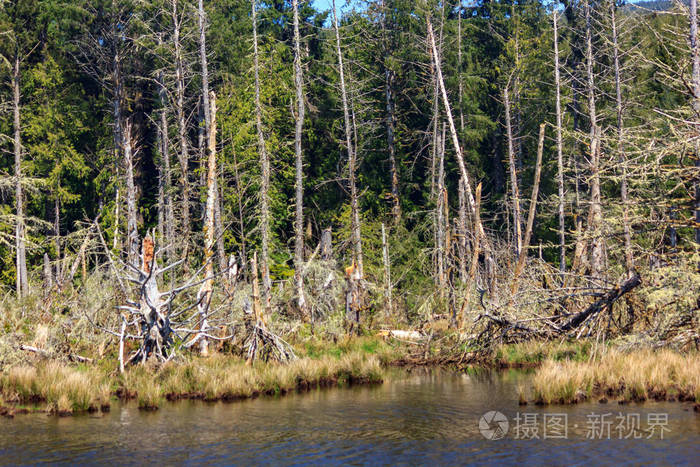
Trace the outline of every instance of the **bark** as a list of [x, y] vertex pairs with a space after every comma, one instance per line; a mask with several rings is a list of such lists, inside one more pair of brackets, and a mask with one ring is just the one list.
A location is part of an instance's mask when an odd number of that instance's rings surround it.
[[[216, 178], [217, 174], [216, 157], [216, 96], [212, 90], [207, 98], [207, 105], [211, 113], [207, 120], [209, 124], [207, 152], [207, 193], [205, 211], [204, 235], [205, 241], [204, 260], [206, 261], [205, 272], [206, 279], [202, 284], [199, 293], [200, 304], [199, 308], [200, 316], [200, 332], [205, 333], [208, 327], [206, 317], [210, 305], [213, 288], [213, 261], [215, 237], [215, 231], [214, 220], [218, 196]], [[199, 342], [200, 355], [208, 355], [208, 343], [206, 337], [202, 335]]]
[[269, 233], [270, 229], [269, 212], [269, 195], [270, 173], [270, 165], [263, 132], [262, 117], [262, 109], [260, 99], [259, 60], [257, 29], [256, 0], [251, 0], [253, 31], [253, 48], [255, 87], [255, 104], [257, 139], [258, 139], [258, 149], [261, 165], [261, 202], [260, 206], [261, 212], [260, 216], [261, 246], [262, 252], [261, 257], [262, 281], [263, 285], [262, 296], [266, 309], [269, 309], [270, 301], [271, 283], [269, 269]]
[[590, 126], [590, 151], [589, 160], [590, 182], [590, 206], [588, 226], [588, 233], [591, 238], [591, 274], [594, 279], [600, 279], [603, 275], [605, 264], [605, 249], [604, 238], [602, 234], [602, 214], [599, 167], [600, 143], [600, 130], [597, 124], [594, 73], [594, 62], [592, 40], [592, 21], [589, 0], [584, 0], [584, 4], [586, 44], [586, 68]]
[[[173, 40], [175, 55], [175, 82], [176, 86], [175, 111], [177, 120], [179, 147], [178, 160], [181, 172], [180, 178], [182, 201], [181, 211], [182, 219], [181, 231], [183, 240], [182, 253], [182, 258], [186, 258], [189, 252], [190, 218], [189, 155], [187, 137], [187, 129], [185, 111], [185, 85], [183, 57], [181, 41], [181, 31], [182, 21], [177, 8], [179, 0], [172, 0]], [[187, 268], [187, 262], [184, 267]]]
[[16, 220], [16, 289], [18, 298], [29, 294], [29, 289], [26, 258], [25, 220], [24, 217], [24, 196], [22, 186], [22, 158], [21, 125], [20, 115], [21, 111], [20, 104], [20, 61], [19, 54], [16, 50], [16, 55], [14, 60], [12, 74], [13, 106], [14, 153]]
[[351, 234], [355, 260], [361, 281], [363, 274], [362, 247], [361, 240], [358, 201], [358, 197], [356, 183], [356, 164], [355, 153], [352, 141], [352, 131], [344, 73], [344, 69], [337, 13], [335, 5], [335, 0], [333, 0], [333, 18], [336, 40], [336, 50], [338, 58], [338, 65], [340, 78], [341, 94], [343, 108], [345, 129], [345, 134], [348, 156], [348, 164], [350, 191], [351, 211]]
[[629, 208], [627, 174], [627, 163], [624, 151], [623, 134], [623, 108], [621, 84], [621, 75], [619, 55], [618, 35], [615, 12], [616, 8], [616, 2], [611, 2], [611, 20], [613, 47], [613, 53], [616, 97], [617, 131], [617, 139], [618, 161], [620, 165], [621, 173], [621, 183], [620, 190], [623, 212], [623, 226], [625, 259], [625, 263], [628, 277], [631, 277], [634, 267], [631, 238], [631, 231], [629, 219]]
[[[298, 0], [293, 0], [294, 48], [294, 68], [296, 99], [295, 132], [295, 193], [296, 197], [295, 204], [295, 254], [294, 259], [296, 296], [297, 294], [297, 305], [301, 313], [306, 315], [307, 311], [306, 301], [304, 296], [302, 272], [304, 261], [303, 214], [303, 178], [302, 135], [305, 109], [303, 91], [303, 80], [301, 59], [298, 4]], [[346, 114], [346, 125], [348, 120]]]
[[514, 232], [514, 238], [516, 258], [521, 257], [522, 243], [522, 232], [520, 208], [520, 202], [518, 172], [516, 165], [513, 136], [512, 132], [509, 93], [508, 85], [503, 91], [504, 101], [506, 126], [508, 149], [508, 155], [511, 186], [512, 205]]
[[564, 177], [563, 154], [562, 127], [561, 90], [561, 85], [559, 64], [558, 25], [558, 13], [554, 11], [553, 16], [554, 40], [554, 68], [555, 74], [556, 96], [555, 109], [556, 107], [556, 131], [557, 165], [558, 201], [559, 239], [559, 269], [562, 276], [561, 281], [563, 285], [566, 268], [566, 250], [565, 227], [564, 202]]

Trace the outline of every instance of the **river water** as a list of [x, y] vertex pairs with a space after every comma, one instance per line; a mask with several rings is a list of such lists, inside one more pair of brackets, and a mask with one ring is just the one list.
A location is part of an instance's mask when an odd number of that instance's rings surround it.
[[399, 370], [380, 386], [323, 390], [230, 403], [180, 402], [168, 404], [155, 412], [140, 412], [134, 404], [114, 405], [110, 413], [60, 418], [43, 414], [19, 415], [12, 419], [0, 419], [0, 465], [49, 463], [72, 464], [173, 464], [298, 465], [302, 464], [425, 465], [501, 464], [574, 465], [594, 464], [669, 465], [700, 465], [700, 417], [689, 403], [601, 404], [597, 402], [553, 407], [517, 406], [517, 386], [529, 384], [529, 374], [516, 370], [468, 375], [436, 370], [417, 370], [407, 373]]

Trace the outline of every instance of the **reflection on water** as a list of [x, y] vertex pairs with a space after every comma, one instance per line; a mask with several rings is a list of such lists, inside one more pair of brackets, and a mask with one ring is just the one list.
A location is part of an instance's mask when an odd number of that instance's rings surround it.
[[[542, 464], [633, 464], [698, 465], [700, 457], [700, 416], [694, 413], [690, 404], [672, 403], [651, 403], [626, 405], [589, 403], [565, 407], [518, 407], [517, 384], [528, 386], [529, 376], [523, 371], [514, 371], [477, 375], [453, 374], [448, 372], [417, 370], [410, 373], [398, 372], [381, 386], [326, 390], [232, 403], [176, 402], [152, 413], [139, 412], [134, 405], [117, 406], [105, 415], [59, 418], [42, 415], [27, 415], [0, 421], [0, 464], [41, 463], [85, 463], [138, 464], [151, 463], [274, 464], [367, 464], [378, 465], [531, 463]], [[543, 414], [566, 414], [568, 422], [568, 439], [514, 440], [513, 421], [518, 413]], [[662, 413], [668, 416], [664, 439], [618, 439], [614, 419], [619, 412], [638, 414], [645, 426], [648, 414]], [[479, 418], [488, 410], [499, 410], [511, 421], [511, 431], [503, 440], [486, 440], [479, 431]], [[587, 415], [613, 413], [611, 438], [588, 440]]]

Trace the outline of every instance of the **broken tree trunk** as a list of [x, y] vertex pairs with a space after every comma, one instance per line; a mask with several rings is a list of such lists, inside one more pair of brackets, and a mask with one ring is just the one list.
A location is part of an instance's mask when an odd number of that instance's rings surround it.
[[627, 279], [619, 286], [609, 292], [603, 297], [596, 301], [583, 311], [577, 313], [567, 320], [559, 327], [559, 331], [563, 333], [574, 329], [584, 322], [589, 317], [603, 310], [612, 306], [614, 302], [633, 289], [641, 284], [641, 279], [637, 272], [633, 272], [632, 276]]

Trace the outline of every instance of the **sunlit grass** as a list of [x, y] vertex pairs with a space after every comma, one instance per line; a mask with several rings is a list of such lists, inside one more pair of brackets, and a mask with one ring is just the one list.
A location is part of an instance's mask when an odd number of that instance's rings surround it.
[[677, 398], [683, 400], [697, 400], [700, 390], [700, 359], [696, 353], [685, 355], [668, 350], [644, 350], [627, 353], [609, 350], [598, 359], [590, 361], [561, 361], [547, 360], [537, 369], [533, 378], [533, 392], [536, 403], [544, 404], [577, 402], [582, 396], [589, 398], [600, 396], [618, 397], [621, 402], [637, 401], [642, 402], [648, 399], [664, 400]]

